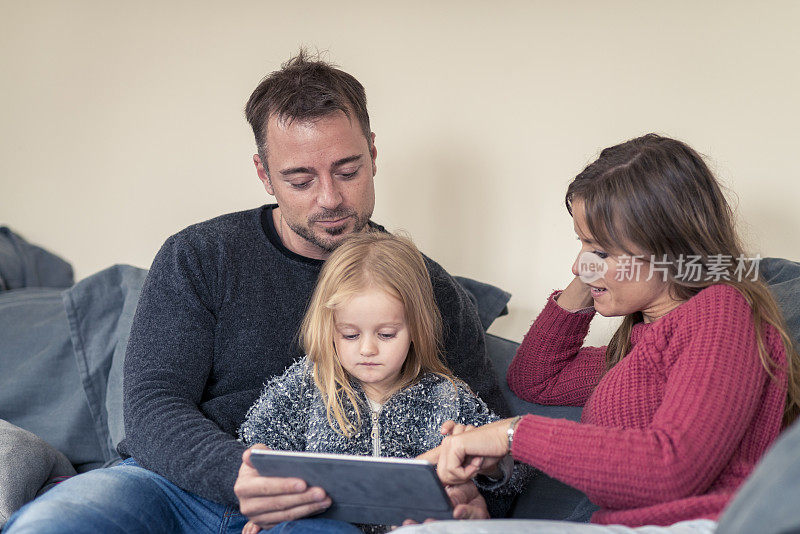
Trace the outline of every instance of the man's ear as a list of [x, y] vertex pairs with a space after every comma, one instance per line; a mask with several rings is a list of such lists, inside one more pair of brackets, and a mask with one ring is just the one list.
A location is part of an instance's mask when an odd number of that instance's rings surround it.
[[259, 178], [266, 190], [270, 195], [274, 196], [274, 192], [268, 172], [263, 165], [260, 157], [258, 154], [254, 154], [253, 159], [254, 164], [256, 168]]
[[377, 170], [376, 165], [377, 150], [375, 146], [375, 134], [373, 131], [371, 134], [370, 144], [371, 148], [370, 152], [371, 162], [372, 162], [373, 178], [375, 175]]

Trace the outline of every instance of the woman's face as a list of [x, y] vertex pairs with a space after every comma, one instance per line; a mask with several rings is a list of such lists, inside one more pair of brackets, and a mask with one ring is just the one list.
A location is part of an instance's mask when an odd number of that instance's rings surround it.
[[666, 314], [681, 303], [670, 296], [668, 283], [660, 270], [651, 271], [650, 257], [640, 258], [632, 257], [623, 252], [603, 250], [588, 231], [584, 201], [576, 198], [572, 203], [574, 229], [581, 243], [581, 250], [572, 267], [573, 274], [580, 277], [590, 288], [595, 310], [603, 316], [622, 316], [641, 311], [645, 322], [649, 323]]

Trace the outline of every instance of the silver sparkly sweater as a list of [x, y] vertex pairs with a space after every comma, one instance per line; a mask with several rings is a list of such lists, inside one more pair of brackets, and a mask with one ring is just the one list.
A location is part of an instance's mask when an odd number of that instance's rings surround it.
[[[390, 457], [413, 458], [439, 445], [443, 438], [438, 430], [445, 421], [452, 420], [462, 424], [480, 426], [499, 419], [482, 401], [461, 384], [456, 388], [449, 380], [432, 373], [426, 374], [416, 383], [394, 394], [382, 407], [377, 418], [377, 432], [372, 436], [375, 424], [364, 392], [355, 386], [362, 401], [359, 407], [362, 423], [360, 428], [350, 439], [335, 431], [328, 422], [324, 400], [311, 375], [309, 359], [303, 358], [290, 366], [281, 376], [274, 378], [266, 384], [260, 397], [250, 409], [239, 431], [240, 440], [246, 444], [263, 443], [271, 449]], [[502, 484], [478, 484], [492, 516], [502, 516], [532, 472], [527, 466], [515, 465], [512, 476]], [[355, 409], [345, 398], [345, 408], [350, 421], [356, 421]]]

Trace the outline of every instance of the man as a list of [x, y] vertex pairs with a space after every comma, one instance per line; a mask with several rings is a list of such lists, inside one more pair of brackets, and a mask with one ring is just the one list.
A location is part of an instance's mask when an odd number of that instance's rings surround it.
[[[64, 483], [11, 519], [9, 532], [42, 531], [133, 532], [239, 532], [247, 520], [238, 513], [234, 483], [241, 464], [239, 489], [242, 505], [261, 527], [319, 512], [330, 503], [321, 488], [307, 488], [301, 480], [259, 477], [243, 459], [244, 446], [235, 439], [236, 432], [267, 378], [279, 374], [301, 354], [296, 334], [323, 261], [347, 234], [380, 227], [372, 222], [376, 149], [368, 118], [364, 89], [355, 78], [323, 62], [309, 60], [302, 53], [263, 80], [250, 97], [245, 113], [254, 131], [258, 152], [253, 159], [259, 178], [278, 204], [226, 215], [190, 227], [169, 238], [157, 254], [143, 289], [130, 336], [124, 371], [124, 408], [126, 435], [118, 450], [126, 460], [118, 467], [83, 474]], [[504, 414], [505, 407], [485, 353], [483, 335], [476, 312], [465, 293], [439, 265], [427, 259], [436, 298], [445, 322], [444, 354], [455, 374], [465, 380], [496, 412]]]

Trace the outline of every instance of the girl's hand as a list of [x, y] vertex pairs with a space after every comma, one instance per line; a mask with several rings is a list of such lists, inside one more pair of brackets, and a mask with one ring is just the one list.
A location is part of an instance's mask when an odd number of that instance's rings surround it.
[[557, 304], [562, 308], [568, 311], [574, 311], [593, 306], [593, 300], [589, 286], [582, 281], [577, 275], [567, 287], [557, 298]]
[[439, 447], [437, 473], [443, 484], [454, 485], [465, 483], [482, 470], [486, 462], [493, 462], [494, 466], [508, 453], [507, 436], [507, 431], [513, 419], [509, 418], [466, 431], [456, 435], [448, 435]]
[[472, 430], [476, 428], [474, 425], [463, 425], [451, 420], [449, 420], [442, 424], [440, 429], [440, 433], [445, 436], [452, 435], [458, 435], [466, 431]]

